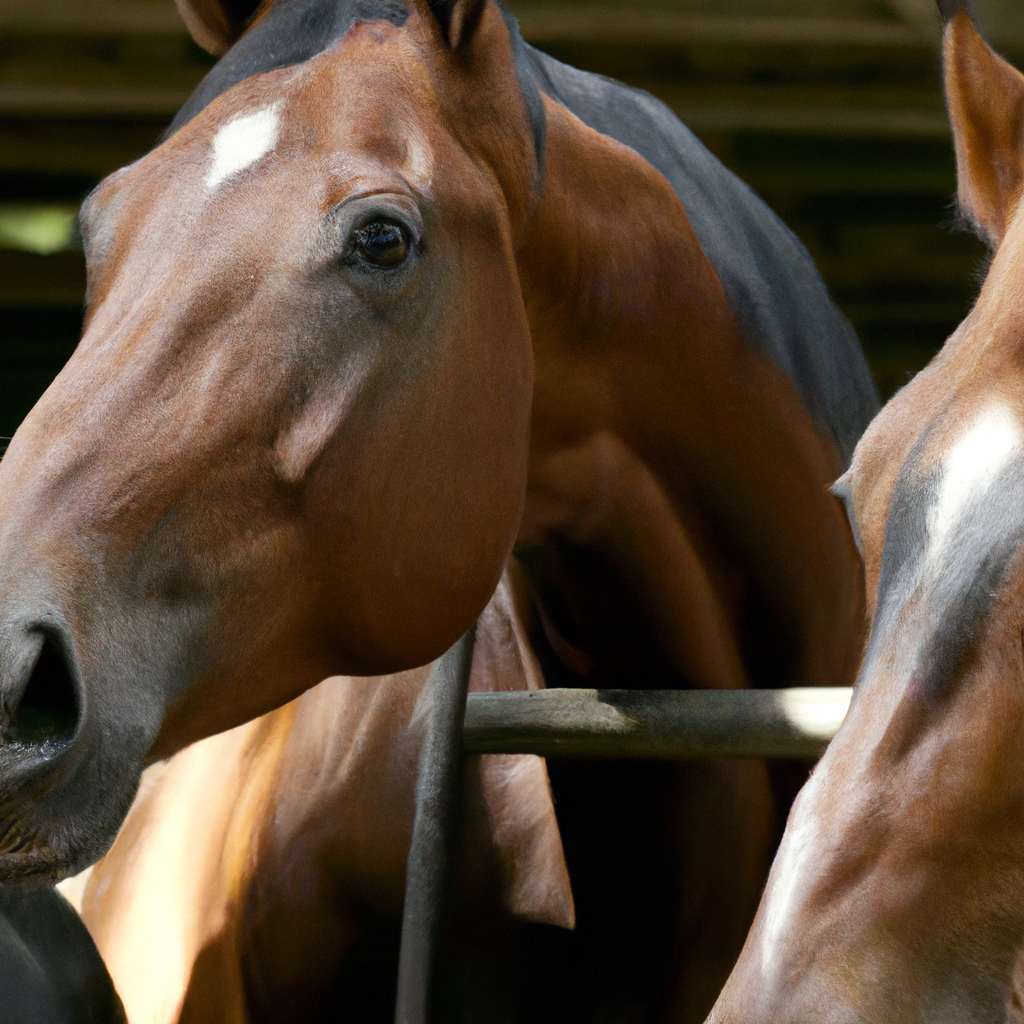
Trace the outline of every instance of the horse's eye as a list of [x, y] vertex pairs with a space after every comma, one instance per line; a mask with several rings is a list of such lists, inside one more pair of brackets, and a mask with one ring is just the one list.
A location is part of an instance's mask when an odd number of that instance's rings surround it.
[[401, 264], [408, 256], [410, 245], [408, 233], [401, 225], [388, 221], [374, 221], [356, 230], [352, 238], [352, 246], [355, 253], [361, 260], [375, 267], [390, 268]]

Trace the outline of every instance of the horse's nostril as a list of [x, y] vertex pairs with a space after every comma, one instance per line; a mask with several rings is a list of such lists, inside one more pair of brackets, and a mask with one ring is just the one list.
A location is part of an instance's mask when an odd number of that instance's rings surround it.
[[60, 743], [72, 738], [77, 723], [79, 710], [76, 690], [65, 656], [59, 645], [48, 636], [44, 642], [28, 683], [4, 737], [13, 742], [35, 745], [55, 742]]

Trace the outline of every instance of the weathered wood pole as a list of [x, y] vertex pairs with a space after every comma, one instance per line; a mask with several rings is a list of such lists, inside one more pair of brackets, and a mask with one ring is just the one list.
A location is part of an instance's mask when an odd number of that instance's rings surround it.
[[450, 859], [458, 817], [458, 800], [461, 793], [462, 734], [476, 629], [475, 625], [455, 646], [434, 663], [429, 680], [433, 703], [419, 765], [412, 842], [408, 858], [395, 1013], [396, 1024], [429, 1024], [437, 948], [442, 925]]
[[775, 690], [718, 690], [646, 691], [571, 689], [469, 694], [463, 738], [465, 753], [524, 753], [558, 757], [616, 757], [678, 759], [713, 758], [810, 758], [820, 756], [841, 723], [851, 700], [851, 688], [795, 688]]

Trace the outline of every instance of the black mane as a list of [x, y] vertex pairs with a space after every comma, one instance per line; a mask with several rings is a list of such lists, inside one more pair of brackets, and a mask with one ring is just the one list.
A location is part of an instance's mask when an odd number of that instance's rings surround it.
[[168, 137], [193, 118], [215, 99], [238, 83], [254, 75], [302, 63], [325, 51], [340, 40], [357, 21], [386, 20], [397, 26], [403, 25], [409, 14], [404, 0], [336, 0], [326, 3], [322, 0], [293, 0], [289, 3], [277, 4], [218, 61], [175, 117], [164, 136]]

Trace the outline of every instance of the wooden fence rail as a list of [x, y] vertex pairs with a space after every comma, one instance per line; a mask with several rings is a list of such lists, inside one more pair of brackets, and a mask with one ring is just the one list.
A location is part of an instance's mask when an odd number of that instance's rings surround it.
[[562, 689], [504, 693], [473, 693], [468, 696], [463, 733], [463, 748], [466, 753], [529, 753], [547, 756], [686, 759], [703, 758], [818, 757], [843, 721], [852, 696], [851, 688], [792, 688], [779, 690], [649, 691]]

